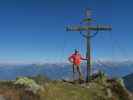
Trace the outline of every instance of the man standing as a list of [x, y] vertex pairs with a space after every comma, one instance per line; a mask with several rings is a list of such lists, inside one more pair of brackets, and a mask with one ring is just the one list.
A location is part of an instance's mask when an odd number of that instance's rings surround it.
[[75, 73], [75, 69], [76, 67], [78, 74], [79, 72], [79, 80], [82, 80], [83, 78], [80, 68], [81, 60], [87, 60], [87, 58], [83, 58], [79, 52], [79, 51], [75, 49], [75, 52], [69, 57], [69, 61], [73, 64], [73, 79], [74, 81]]

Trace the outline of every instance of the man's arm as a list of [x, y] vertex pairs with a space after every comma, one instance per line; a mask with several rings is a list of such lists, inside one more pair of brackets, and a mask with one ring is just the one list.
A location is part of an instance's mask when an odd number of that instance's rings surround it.
[[72, 56], [71, 56], [68, 58], [69, 62], [73, 63], [72, 58]]
[[85, 58], [80, 55], [81, 56], [81, 60], [88, 60], [88, 58]]

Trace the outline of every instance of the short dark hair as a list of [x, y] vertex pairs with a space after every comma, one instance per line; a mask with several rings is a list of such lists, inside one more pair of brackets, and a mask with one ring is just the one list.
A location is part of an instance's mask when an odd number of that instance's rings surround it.
[[75, 51], [75, 53], [78, 53], [79, 52], [76, 48]]

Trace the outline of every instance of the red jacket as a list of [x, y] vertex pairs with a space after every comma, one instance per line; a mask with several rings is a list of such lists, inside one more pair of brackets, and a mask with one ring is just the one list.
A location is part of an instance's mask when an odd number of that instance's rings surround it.
[[77, 65], [80, 65], [81, 61], [82, 60], [86, 60], [79, 54], [72, 54], [69, 58], [69, 62], [70, 60], [73, 64]]

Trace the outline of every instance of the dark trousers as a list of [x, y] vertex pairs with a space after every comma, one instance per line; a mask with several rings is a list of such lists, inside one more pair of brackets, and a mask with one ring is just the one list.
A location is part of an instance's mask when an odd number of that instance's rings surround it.
[[79, 75], [79, 80], [83, 79], [82, 73], [81, 72], [80, 65], [77, 65], [73, 64], [73, 80], [75, 80], [75, 73], [76, 75], [75, 68], [76, 68]]

